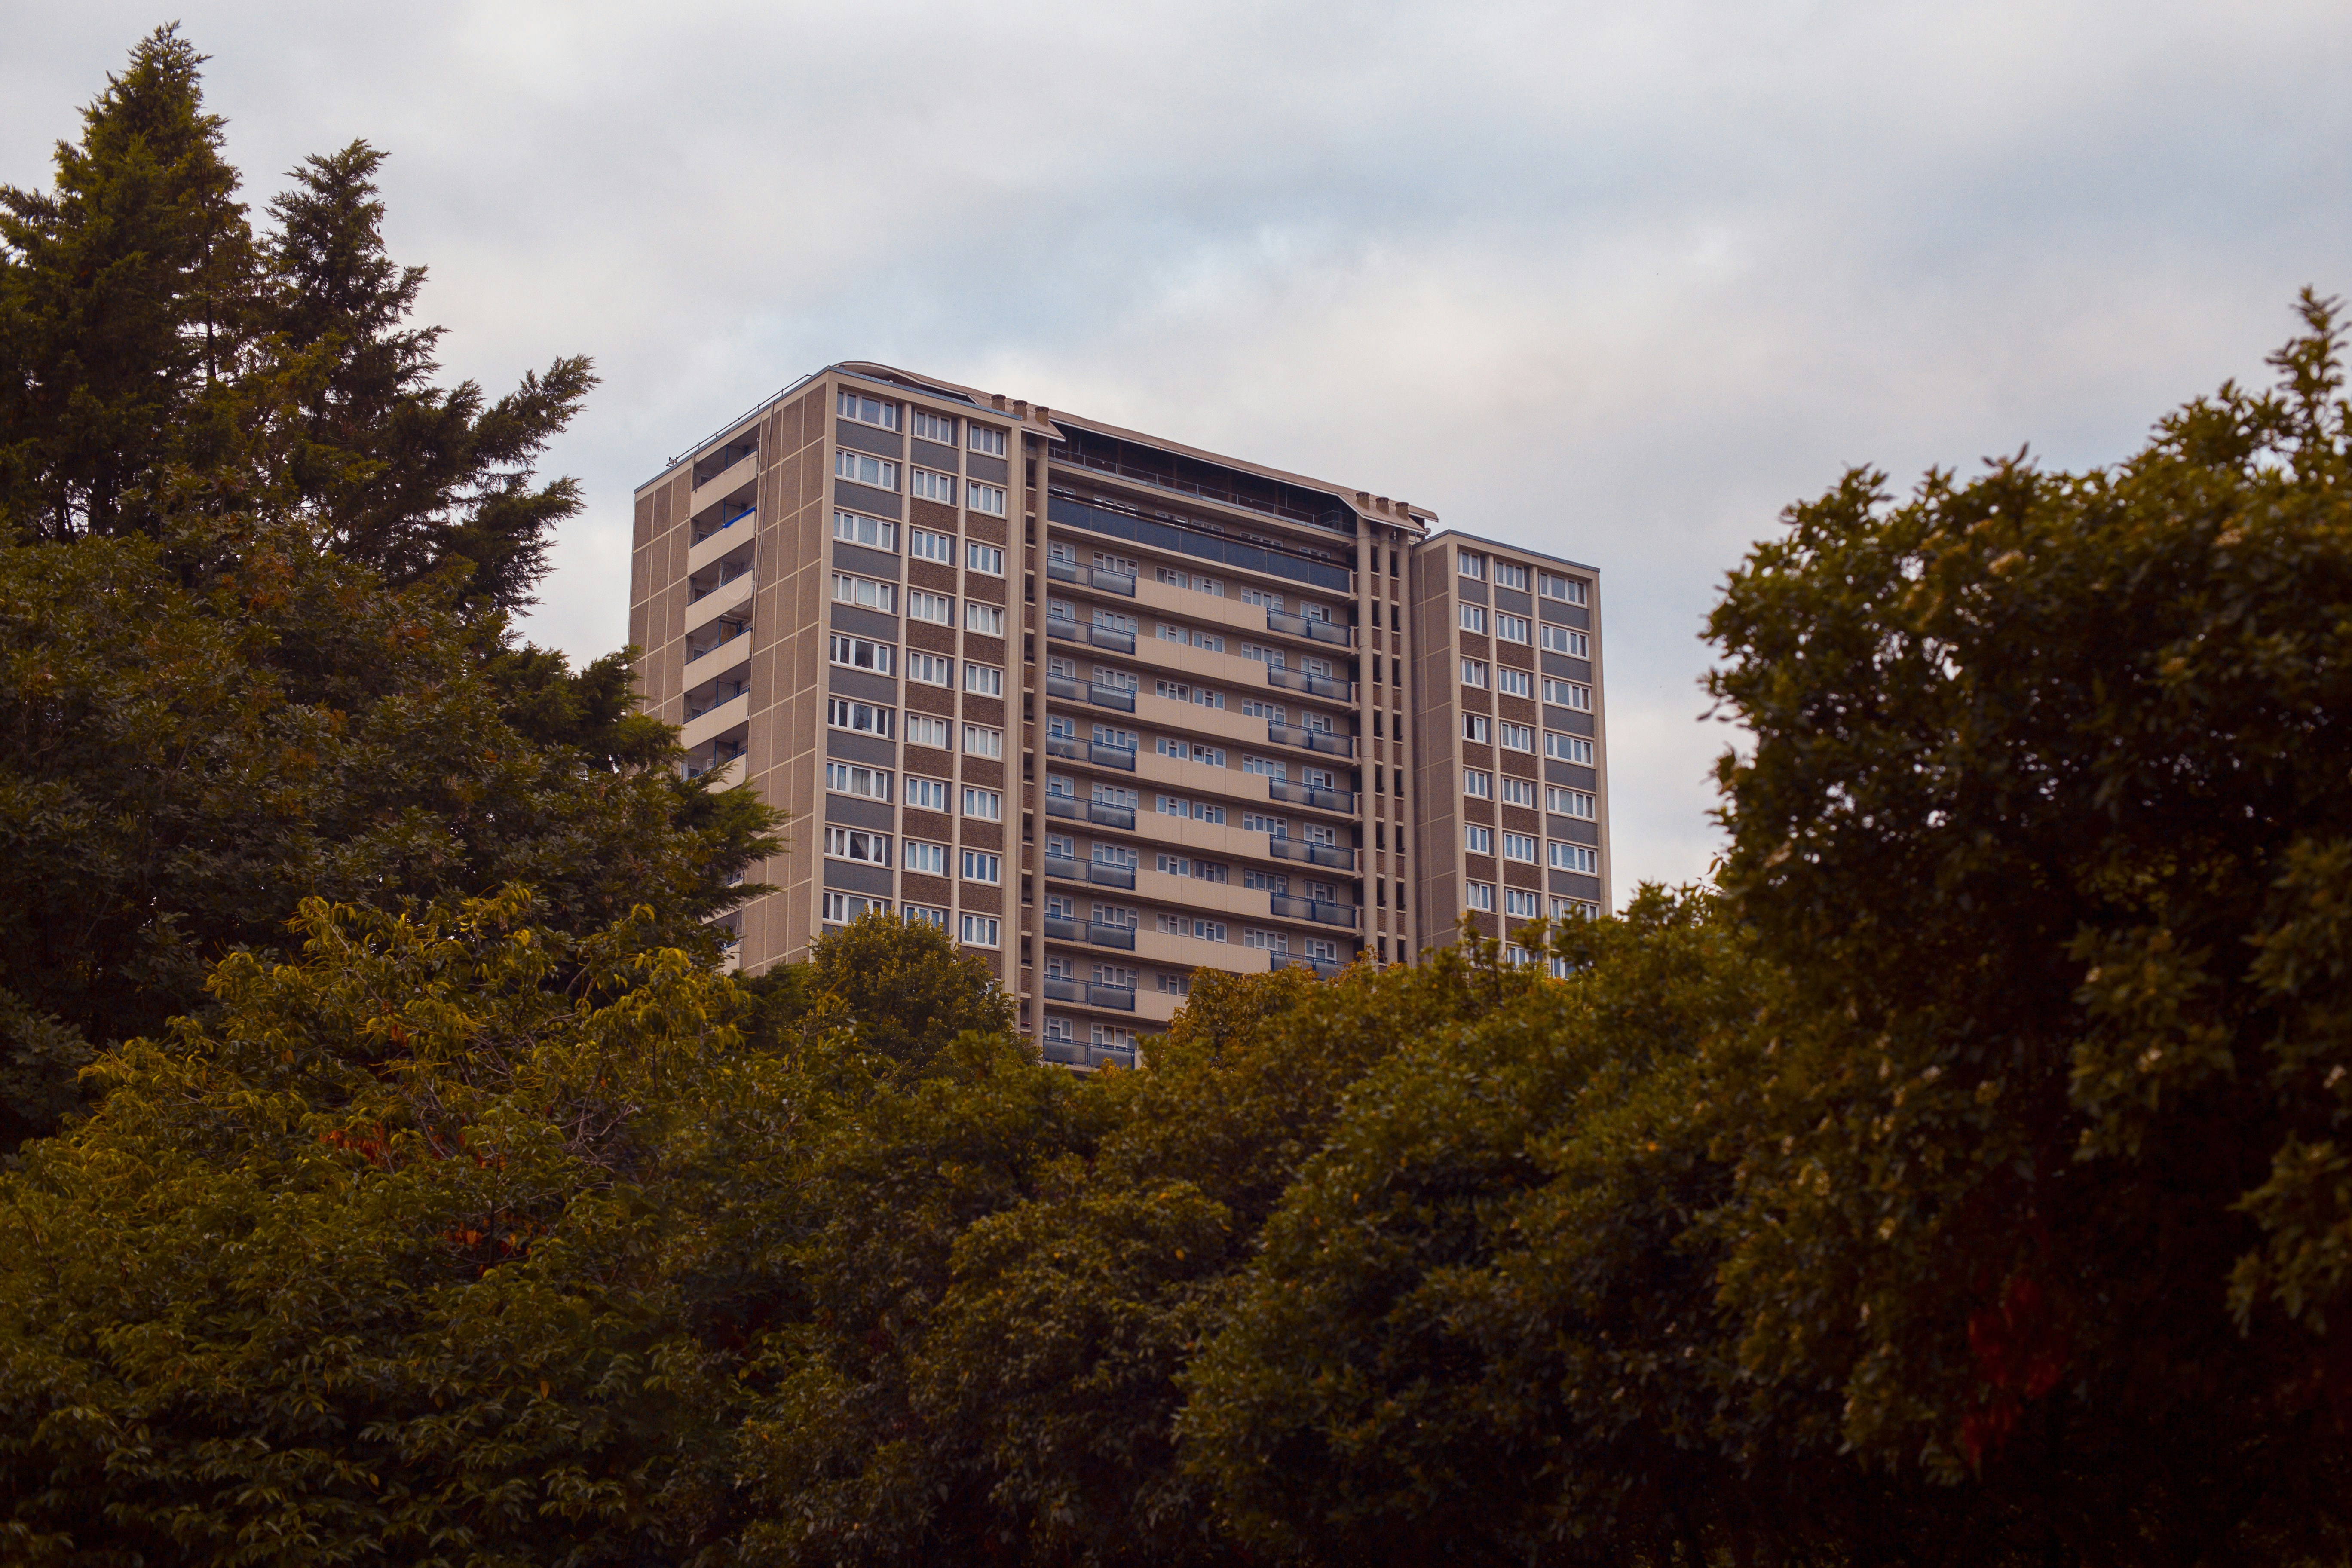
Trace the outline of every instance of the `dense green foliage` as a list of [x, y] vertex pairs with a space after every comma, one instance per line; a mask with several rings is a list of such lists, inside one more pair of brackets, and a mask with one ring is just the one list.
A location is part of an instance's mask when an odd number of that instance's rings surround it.
[[81, 142], [59, 147], [54, 194], [0, 191], [0, 1144], [48, 1127], [77, 1098], [73, 1072], [98, 1045], [160, 1032], [170, 1016], [204, 1006], [204, 976], [230, 950], [281, 947], [287, 920], [306, 895], [388, 907], [531, 883], [542, 922], [584, 934], [648, 904], [670, 945], [696, 945], [702, 920], [745, 896], [733, 879], [771, 843], [772, 817], [747, 791], [723, 795], [673, 776], [669, 731], [634, 712], [628, 659], [617, 654], [580, 671], [509, 637], [502, 612], [527, 601], [551, 526], [580, 505], [573, 481], [533, 479], [530, 463], [592, 384], [584, 361], [563, 361], [493, 404], [474, 387], [431, 384], [436, 331], [407, 321], [422, 274], [385, 258], [372, 177], [381, 158], [362, 143], [304, 164], [263, 236], [249, 232], [191, 47], [168, 28], [147, 39], [86, 115]]

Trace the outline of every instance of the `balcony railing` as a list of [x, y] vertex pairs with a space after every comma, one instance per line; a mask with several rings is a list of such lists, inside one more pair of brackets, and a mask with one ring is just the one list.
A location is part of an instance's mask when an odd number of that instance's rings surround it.
[[1067, 917], [1047, 915], [1043, 918], [1044, 931], [1046, 938], [1064, 941], [1083, 942], [1086, 938], [1078, 921]]
[[1268, 684], [1338, 701], [1349, 702], [1354, 701], [1354, 682], [1326, 679], [1268, 665], [1265, 672]]
[[1087, 807], [1087, 818], [1094, 824], [1131, 831], [1136, 826], [1136, 808], [1098, 801], [1090, 801]]
[[1134, 634], [1109, 627], [1086, 625], [1071, 620], [1049, 616], [1046, 623], [1047, 635], [1052, 637], [1091, 644], [1096, 647], [1131, 655], [1135, 652], [1136, 641]]
[[1136, 872], [1134, 867], [1097, 860], [1088, 862], [1087, 879], [1094, 884], [1132, 890], [1136, 885]]
[[1136, 595], [1136, 580], [1133, 575], [1107, 569], [1050, 559], [1045, 563], [1048, 579], [1092, 587], [1097, 590], [1131, 597]]
[[689, 665], [725, 647], [749, 631], [750, 620], [733, 621], [722, 620], [719, 623], [721, 634], [718, 641], [698, 650], [690, 648], [688, 660]]
[[1352, 872], [1357, 867], [1357, 851], [1335, 846], [1299, 842], [1269, 837], [1268, 849], [1272, 857]]
[[1136, 942], [1135, 929], [1130, 926], [1094, 921], [1089, 923], [1088, 939], [1094, 944], [1133, 951]]
[[1356, 754], [1353, 737], [1292, 725], [1268, 720], [1269, 743], [1289, 745], [1328, 754], [1351, 758]]
[[1135, 751], [1126, 748], [1089, 742], [1087, 746], [1087, 760], [1096, 765], [1134, 771], [1137, 766]]
[[1073, 737], [1055, 735], [1049, 732], [1044, 739], [1045, 749], [1049, 755], [1074, 760], [1086, 760], [1086, 744]]
[[1269, 892], [1270, 913], [1281, 917], [1305, 920], [1354, 929], [1359, 925], [1360, 909], [1356, 906], [1296, 897], [1288, 894]]
[[1049, 795], [1045, 797], [1045, 809], [1050, 816], [1070, 818], [1082, 818], [1084, 814], [1079, 802], [1068, 796]]
[[1267, 785], [1271, 798], [1287, 803], [1351, 815], [1356, 811], [1356, 797], [1353, 793], [1313, 788], [1279, 780], [1269, 780]]
[[1043, 868], [1045, 876], [1070, 881], [1081, 881], [1086, 879], [1080, 862], [1075, 858], [1047, 854], [1043, 858]]
[[1266, 612], [1267, 629], [1342, 647], [1353, 647], [1353, 634], [1349, 627], [1269, 608]]
[[1134, 1011], [1136, 993], [1132, 987], [1089, 984], [1085, 986], [1085, 1001], [1090, 1005]]
[[1270, 955], [1269, 970], [1277, 971], [1286, 968], [1297, 968], [1309, 970], [1324, 980], [1337, 979], [1344, 972], [1346, 964], [1285, 953], [1275, 953]]
[[1072, 1002], [1085, 1002], [1087, 987], [1085, 983], [1070, 978], [1049, 975], [1042, 979], [1042, 990], [1046, 999]]
[[709, 585], [694, 587], [690, 596], [691, 600], [697, 601], [751, 574], [753, 568], [748, 562], [736, 566], [730, 571], [722, 565], [717, 580]]
[[697, 545], [739, 523], [756, 518], [756, 509], [746, 509], [696, 534], [691, 542]]
[[1074, 700], [1080, 700], [1084, 695], [1081, 684], [1072, 678], [1049, 674], [1045, 679], [1045, 693], [1050, 697]]
[[1136, 703], [1133, 689], [1095, 683], [1088, 688], [1087, 700], [1093, 704], [1130, 713], [1135, 710]]

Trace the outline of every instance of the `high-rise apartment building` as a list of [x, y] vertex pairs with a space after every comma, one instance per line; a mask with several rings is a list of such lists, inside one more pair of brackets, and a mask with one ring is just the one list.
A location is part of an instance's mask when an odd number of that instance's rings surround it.
[[790, 848], [757, 874], [778, 889], [728, 917], [745, 969], [802, 955], [820, 931], [877, 907], [933, 921], [996, 972], [1047, 1058], [1081, 1066], [1133, 1061], [1135, 1038], [1167, 1023], [1202, 966], [1244, 972], [1297, 963], [1330, 974], [1362, 952], [1392, 963], [1453, 939], [1461, 911], [1505, 940], [1528, 919], [1604, 909], [1610, 887], [1598, 575], [1592, 568], [1433, 527], [1428, 510], [877, 364], [847, 362], [803, 379], [677, 460], [635, 494], [630, 626], [649, 712], [682, 727], [690, 769], [747, 779], [790, 815]]

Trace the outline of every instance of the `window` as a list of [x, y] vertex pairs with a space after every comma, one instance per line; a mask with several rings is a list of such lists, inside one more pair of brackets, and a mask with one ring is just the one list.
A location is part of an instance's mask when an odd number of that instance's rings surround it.
[[1491, 773], [1483, 771], [1465, 769], [1464, 777], [1464, 794], [1473, 798], [1483, 799], [1491, 798], [1493, 785]]
[[1135, 989], [1138, 972], [1131, 966], [1097, 963], [1091, 966], [1091, 984], [1114, 988], [1131, 990]]
[[[1182, 643], [1206, 650], [1221, 653], [1224, 651], [1224, 639], [1221, 635], [1207, 633], [1192, 628], [1164, 624], [1159, 626], [1159, 635], [1162, 639]], [[1276, 655], [1276, 662], [1279, 668], [1279, 656]], [[1249, 657], [1260, 657], [1257, 653]]]
[[948, 784], [940, 780], [909, 774], [906, 781], [906, 805], [909, 807], [944, 813], [948, 807]]
[[1492, 884], [1473, 881], [1465, 884], [1466, 906], [1473, 910], [1491, 912], [1495, 907], [1495, 889]]
[[1580, 658], [1590, 658], [1589, 634], [1564, 627], [1547, 625], [1540, 629], [1543, 650]]
[[950, 746], [950, 724], [946, 719], [909, 712], [906, 717], [905, 740], [908, 745], [930, 747], [944, 750]]
[[1065, 1045], [1076, 1045], [1072, 1023], [1066, 1018], [1050, 1016], [1045, 1019], [1045, 1037], [1048, 1043]]
[[1265, 664], [1274, 668], [1286, 668], [1286, 655], [1282, 649], [1266, 647], [1250, 643], [1244, 643], [1242, 651], [1244, 658]]
[[908, 553], [911, 558], [926, 560], [946, 564], [953, 564], [953, 535], [915, 527], [908, 531]]
[[1523, 698], [1533, 697], [1532, 678], [1529, 672], [1507, 667], [1497, 667], [1496, 673], [1496, 689], [1500, 694]]
[[1206, 708], [1221, 710], [1227, 706], [1224, 693], [1211, 689], [1195, 687], [1183, 683], [1160, 680], [1155, 683], [1156, 695], [1163, 699], [1181, 702], [1188, 702]]
[[1252, 889], [1287, 894], [1289, 888], [1289, 879], [1286, 875], [1258, 870], [1244, 870], [1244, 885]]
[[1503, 858], [1532, 864], [1538, 860], [1537, 841], [1533, 837], [1506, 831], [1503, 835]]
[[828, 722], [831, 727], [888, 738], [895, 731], [895, 710], [848, 699], [833, 698], [828, 700]]
[[1277, 782], [1286, 781], [1287, 776], [1287, 763], [1281, 760], [1271, 760], [1245, 753], [1241, 767], [1245, 773], [1261, 775]]
[[1244, 831], [1266, 833], [1270, 838], [1286, 840], [1289, 837], [1289, 824], [1286, 819], [1254, 813], [1245, 813], [1243, 819]]
[[848, 894], [828, 891], [824, 898], [824, 920], [829, 922], [845, 923], [874, 910], [887, 910], [887, 902]]
[[972, 480], [967, 484], [967, 508], [971, 510], [996, 516], [1003, 516], [1006, 511], [1006, 492], [1003, 487]]
[[844, 448], [836, 451], [835, 473], [838, 479], [892, 491], [898, 489], [898, 464], [864, 453]]
[[828, 827], [825, 831], [825, 855], [829, 858], [846, 859], [887, 867], [890, 864], [890, 839], [887, 834], [839, 827]]
[[1157, 809], [1160, 814], [1181, 817], [1189, 817], [1191, 803], [1182, 797], [1177, 797], [1162, 795], [1156, 797]]
[[969, 817], [989, 820], [1002, 820], [1003, 802], [1001, 792], [968, 787], [962, 791], [962, 815]]
[[1246, 605], [1279, 611], [1285, 606], [1282, 595], [1269, 593], [1244, 585], [1241, 592], [1242, 601]]
[[1528, 569], [1524, 565], [1507, 563], [1497, 559], [1493, 563], [1493, 581], [1496, 586], [1525, 592], [1528, 587]]
[[946, 626], [953, 625], [952, 610], [953, 601], [952, 596], [912, 589], [908, 595], [908, 615], [909, 618]]
[[916, 467], [908, 468], [908, 494], [913, 497], [949, 506], [954, 505], [957, 483], [955, 477]]
[[1549, 865], [1552, 869], [1591, 875], [1598, 875], [1598, 850], [1587, 846], [1554, 841], [1549, 845]]
[[964, 690], [969, 693], [992, 697], [1003, 696], [1003, 673], [1001, 668], [995, 666], [967, 662], [964, 668]]
[[1139, 739], [1137, 732], [1098, 723], [1092, 726], [1091, 736], [1092, 743], [1098, 746], [1131, 752], [1138, 750]]
[[1486, 662], [1465, 658], [1461, 662], [1462, 669], [1462, 684], [1482, 689], [1488, 686], [1488, 666]]
[[826, 789], [830, 791], [887, 802], [891, 799], [891, 773], [887, 771], [860, 765], [829, 762], [826, 765]]
[[1195, 918], [1191, 921], [1191, 933], [1195, 939], [1221, 942], [1228, 942], [1228, 929], [1224, 922], [1210, 920]]
[[1212, 577], [1186, 573], [1165, 566], [1157, 567], [1157, 578], [1160, 583], [1181, 587], [1217, 596], [1224, 596], [1224, 587], [1221, 581]]
[[1486, 631], [1486, 610], [1481, 606], [1474, 605], [1464, 605], [1460, 607], [1460, 626], [1463, 630], [1481, 634]]
[[970, 570], [1000, 576], [1004, 574], [1004, 551], [1000, 547], [970, 541], [967, 546], [967, 566]]
[[1482, 744], [1490, 742], [1490, 720], [1484, 715], [1465, 714], [1464, 718], [1464, 738], [1467, 741]]
[[1502, 798], [1506, 805], [1533, 808], [1537, 804], [1537, 786], [1532, 780], [1509, 777], [1506, 775], [1502, 782]]
[[902, 918], [909, 923], [921, 921], [945, 931], [948, 921], [948, 911], [941, 908], [911, 903], [902, 906]]
[[988, 948], [1000, 947], [1001, 922], [997, 918], [967, 913], [961, 916], [961, 941], [966, 945]]
[[1470, 853], [1488, 855], [1493, 854], [1493, 829], [1483, 825], [1470, 824], [1465, 826], [1465, 849]]
[[1594, 795], [1591, 793], [1570, 789], [1551, 788], [1547, 791], [1549, 809], [1558, 814], [1589, 820], [1597, 819]]
[[1463, 577], [1476, 580], [1483, 580], [1485, 576], [1485, 557], [1464, 552], [1458, 557], [1458, 573]]
[[963, 880], [990, 884], [1001, 883], [1002, 879], [1002, 858], [995, 854], [966, 848], [961, 855], [961, 873]]
[[1583, 580], [1549, 573], [1540, 574], [1539, 588], [1544, 596], [1570, 604], [1581, 605], [1587, 604], [1587, 582]]
[[830, 637], [831, 658], [834, 663], [887, 676], [893, 673], [897, 650], [893, 645], [834, 634]]
[[1275, 952], [1288, 952], [1288, 939], [1286, 934], [1250, 928], [1245, 930], [1244, 943], [1247, 947]]
[[836, 572], [833, 577], [833, 597], [835, 602], [878, 611], [887, 614], [895, 613], [897, 590], [895, 584]]
[[1097, 628], [1124, 634], [1131, 638], [1136, 634], [1138, 627], [1136, 618], [1130, 616], [1097, 607], [1091, 613], [1091, 624]]
[[1286, 723], [1286, 710], [1283, 705], [1271, 703], [1250, 698], [1244, 698], [1241, 711], [1246, 717], [1265, 719], [1276, 723]]
[[1549, 759], [1587, 765], [1594, 765], [1594, 743], [1589, 739], [1548, 731], [1545, 736], [1545, 754]]
[[1514, 889], [1506, 889], [1506, 913], [1513, 918], [1531, 919], [1540, 917], [1540, 896], [1534, 891]]
[[1190, 980], [1188, 976], [1160, 973], [1156, 975], [1157, 989], [1162, 994], [1189, 996]]
[[907, 838], [903, 846], [903, 867], [908, 872], [945, 877], [947, 873], [948, 847], [942, 844]]
[[1498, 611], [1496, 619], [1496, 636], [1498, 639], [1524, 644], [1530, 642], [1530, 624], [1527, 617]]
[[987, 758], [1001, 758], [1003, 754], [1003, 732], [1000, 729], [966, 723], [962, 730], [963, 751], [966, 755]]
[[1006, 452], [1006, 431], [972, 423], [968, 425], [969, 445], [971, 450], [1002, 458]]
[[1096, 1047], [1130, 1053], [1133, 1046], [1133, 1030], [1128, 1026], [1097, 1024], [1090, 1026], [1091, 1043]]
[[1500, 743], [1504, 748], [1532, 752], [1536, 746], [1535, 731], [1531, 726], [1503, 721], [1500, 724]]
[[965, 627], [967, 631], [996, 637], [1003, 637], [1004, 611], [1001, 606], [968, 600], [966, 605]]
[[1091, 561], [1092, 571], [1132, 579], [1139, 574], [1139, 563], [1132, 559], [1099, 551], [1092, 552]]
[[1590, 711], [1591, 708], [1591, 693], [1590, 686], [1578, 682], [1548, 679], [1544, 684], [1545, 701], [1577, 710]]
[[879, 401], [848, 390], [841, 390], [838, 395], [837, 413], [844, 418], [892, 430], [899, 428], [899, 408], [896, 403]]
[[1097, 842], [1092, 846], [1091, 858], [1094, 863], [1133, 870], [1139, 865], [1139, 851], [1130, 847]]
[[[1514, 942], [1506, 944], [1504, 952], [1507, 962], [1514, 965], [1527, 965], [1533, 961], [1531, 953], [1523, 946]], [[1511, 895], [1507, 894], [1507, 899]]]
[[954, 661], [942, 656], [912, 650], [907, 654], [907, 677], [909, 681], [944, 687], [951, 683]]
[[956, 418], [916, 408], [912, 415], [912, 432], [917, 437], [943, 445], [954, 446], [956, 437]]
[[893, 521], [867, 517], [861, 514], [836, 510], [834, 519], [834, 535], [836, 540], [878, 550], [895, 552], [897, 545], [897, 524]]

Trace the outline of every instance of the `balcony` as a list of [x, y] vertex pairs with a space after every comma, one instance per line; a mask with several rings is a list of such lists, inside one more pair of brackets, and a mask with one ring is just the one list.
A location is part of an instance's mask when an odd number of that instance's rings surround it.
[[1136, 641], [1134, 634], [1105, 626], [1083, 625], [1073, 620], [1049, 616], [1046, 624], [1047, 635], [1052, 637], [1089, 644], [1095, 647], [1130, 655], [1135, 652]]
[[1136, 872], [1134, 867], [1095, 860], [1088, 863], [1087, 880], [1094, 884], [1132, 890], [1136, 885]]
[[1329, 679], [1268, 665], [1265, 670], [1267, 684], [1337, 701], [1352, 702], [1355, 697], [1354, 682]]
[[1266, 613], [1267, 630], [1344, 647], [1353, 647], [1353, 635], [1350, 627], [1305, 617], [1269, 608]]
[[1096, 765], [1133, 771], [1137, 768], [1136, 752], [1126, 748], [1089, 742], [1087, 747], [1087, 760]]
[[1045, 738], [1044, 743], [1047, 755], [1079, 761], [1086, 760], [1086, 743], [1069, 736], [1056, 735], [1049, 732]]
[[1355, 744], [1352, 737], [1286, 724], [1268, 720], [1268, 736], [1270, 743], [1286, 745], [1351, 759], [1355, 754]]
[[1132, 831], [1136, 825], [1136, 808], [1097, 801], [1087, 802], [1086, 816], [1092, 824]]
[[1089, 1005], [1131, 1011], [1136, 1007], [1136, 993], [1132, 987], [1099, 984], [1089, 983], [1084, 988], [1084, 1000]]
[[1136, 942], [1135, 929], [1130, 926], [1095, 921], [1089, 923], [1088, 939], [1093, 944], [1133, 951]]
[[1134, 691], [1129, 688], [1096, 684], [1089, 687], [1087, 700], [1093, 704], [1130, 713], [1135, 711], [1136, 702]]
[[1048, 877], [1069, 881], [1082, 881], [1086, 879], [1081, 865], [1076, 858], [1048, 854], [1044, 856], [1042, 863], [1044, 874]]
[[1356, 812], [1356, 795], [1351, 792], [1316, 789], [1279, 780], [1269, 780], [1267, 784], [1270, 799], [1350, 815]]
[[1079, 802], [1068, 796], [1049, 795], [1045, 797], [1045, 809], [1048, 815], [1064, 818], [1082, 819], [1084, 815]]
[[1078, 681], [1071, 678], [1048, 674], [1045, 679], [1044, 685], [1048, 697], [1076, 701], [1084, 698], [1084, 689]]
[[1358, 907], [1269, 892], [1270, 913], [1276, 916], [1309, 921], [1353, 929], [1359, 925], [1360, 910]]
[[1334, 980], [1345, 972], [1346, 965], [1283, 952], [1270, 953], [1269, 971], [1277, 971], [1286, 968], [1298, 968], [1311, 971], [1323, 980]]
[[751, 574], [752, 566], [748, 563], [735, 566], [731, 571], [722, 564], [716, 580], [709, 585], [693, 586], [689, 596], [690, 602], [698, 602], [722, 588]]
[[1136, 595], [1136, 580], [1132, 574], [1050, 559], [1046, 563], [1046, 574], [1049, 579], [1093, 588], [1097, 590], [1130, 597]]
[[1274, 858], [1303, 862], [1352, 873], [1357, 868], [1357, 853], [1352, 849], [1328, 845], [1304, 843], [1269, 837], [1268, 852]]
[[1083, 1003], [1087, 998], [1087, 984], [1073, 978], [1047, 975], [1041, 981], [1041, 987], [1045, 999]]
[[1049, 939], [1082, 942], [1086, 938], [1076, 921], [1066, 917], [1048, 915], [1043, 917], [1044, 934]]
[[695, 533], [689, 542], [698, 545], [740, 524], [749, 521], [756, 525], [756, 509], [747, 508], [712, 525]]
[[719, 623], [720, 634], [716, 642], [697, 649], [690, 647], [687, 662], [689, 667], [696, 662], [726, 647], [743, 636], [750, 629], [749, 620], [722, 620]]

